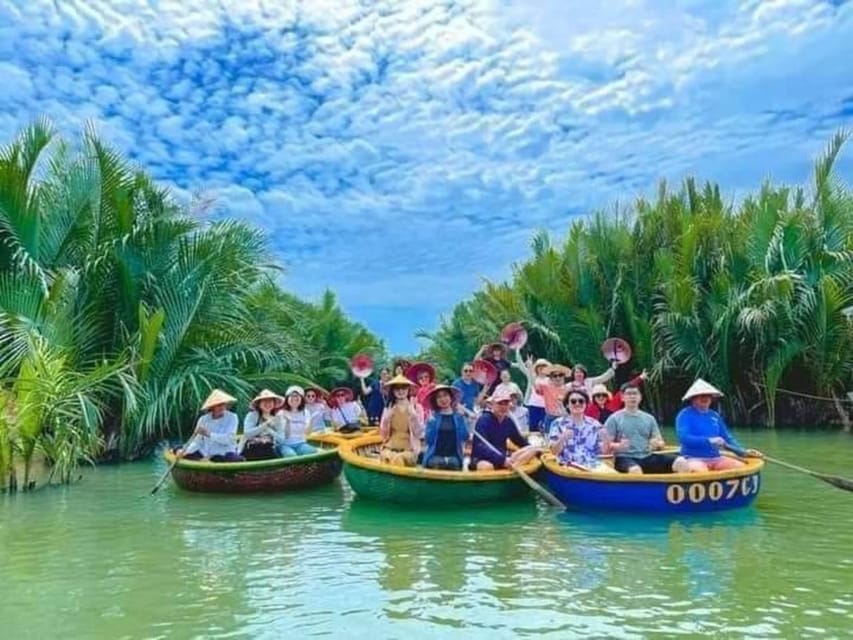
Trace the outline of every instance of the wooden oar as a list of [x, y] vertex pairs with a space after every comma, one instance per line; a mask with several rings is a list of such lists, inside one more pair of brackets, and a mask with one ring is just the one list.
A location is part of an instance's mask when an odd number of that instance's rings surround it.
[[[811, 476], [842, 490], [853, 492], [853, 480], [847, 479], [840, 476], [825, 474], [821, 473], [781, 460], [762, 454], [762, 458], [767, 461], [798, 472]], [[725, 447], [737, 454], [742, 453], [738, 451], [733, 451], [730, 447]]]
[[[176, 455], [174, 461], [170, 465], [166, 471], [160, 478], [149, 494], [154, 495], [165, 482], [171, 473], [176, 464], [179, 462], [180, 458]], [[180, 449], [184, 451], [192, 445], [195, 440], [195, 435]]]
[[[538, 493], [552, 505], [564, 509], [567, 507], [555, 496], [525, 473], [518, 464], [510, 463], [511, 467], [529, 487]], [[473, 434], [478, 438], [491, 450], [498, 455], [502, 455], [486, 438], [474, 429]]]

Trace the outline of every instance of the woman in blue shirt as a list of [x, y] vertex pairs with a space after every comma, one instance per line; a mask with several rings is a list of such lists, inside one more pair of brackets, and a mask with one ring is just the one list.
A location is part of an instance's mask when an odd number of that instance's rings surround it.
[[685, 459], [673, 467], [674, 472], [701, 472], [737, 469], [746, 466], [743, 462], [734, 458], [723, 456], [721, 450], [726, 448], [741, 456], [762, 457], [761, 452], [753, 449], [744, 449], [729, 431], [725, 422], [720, 414], [710, 408], [714, 399], [722, 397], [722, 392], [700, 378], [694, 382], [683, 397], [683, 401], [691, 403], [679, 412], [676, 418], [676, 429], [678, 438], [681, 444], [681, 454]]
[[461, 471], [463, 463], [463, 447], [469, 436], [465, 419], [460, 410], [460, 394], [458, 389], [444, 385], [439, 385], [426, 398], [432, 409], [432, 415], [427, 423], [425, 431], [425, 441], [426, 449], [422, 463], [426, 468]]

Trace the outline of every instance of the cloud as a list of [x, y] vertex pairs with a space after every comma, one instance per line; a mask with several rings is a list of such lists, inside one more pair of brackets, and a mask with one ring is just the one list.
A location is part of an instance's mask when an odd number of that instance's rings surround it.
[[577, 214], [649, 191], [660, 176], [676, 180], [688, 173], [719, 180], [732, 195], [753, 187], [766, 175], [797, 183], [807, 178], [810, 159], [853, 114], [853, 76], [845, 63], [853, 30], [853, 4], [821, 1], [635, 0], [593, 6], [578, 0], [400, 0], [373, 7], [354, 0], [317, 0], [289, 5], [264, 1], [188, 8], [173, 0], [72, 1], [0, 4], [0, 136], [6, 139], [35, 115], [45, 113], [71, 132], [90, 118], [105, 136], [185, 199], [197, 191], [216, 195], [224, 211], [264, 226], [287, 267], [287, 285], [308, 296], [332, 286], [357, 317], [389, 333], [394, 348], [414, 348], [403, 336], [434, 325], [435, 317], [477, 286], [480, 276], [501, 277], [527, 252], [526, 242], [535, 227], [562, 232]]

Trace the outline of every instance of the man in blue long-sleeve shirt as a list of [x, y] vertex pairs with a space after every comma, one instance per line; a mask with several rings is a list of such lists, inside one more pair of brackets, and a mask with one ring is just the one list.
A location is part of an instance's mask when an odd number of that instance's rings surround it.
[[[486, 471], [506, 468], [525, 463], [538, 453], [538, 449], [530, 445], [518, 430], [515, 422], [509, 414], [511, 396], [504, 392], [496, 392], [490, 399], [492, 410], [484, 412], [476, 422], [469, 469], [473, 471]], [[509, 456], [506, 443], [508, 439], [520, 448]], [[483, 438], [489, 443], [483, 442]]]
[[734, 458], [721, 455], [721, 449], [726, 448], [741, 456], [761, 457], [762, 453], [753, 449], [744, 449], [730, 433], [722, 417], [710, 407], [714, 399], [722, 397], [722, 392], [700, 378], [688, 390], [682, 399], [691, 404], [681, 410], [676, 418], [676, 429], [678, 438], [681, 444], [681, 453], [685, 460], [673, 469], [677, 472], [702, 472], [743, 468], [744, 463]]

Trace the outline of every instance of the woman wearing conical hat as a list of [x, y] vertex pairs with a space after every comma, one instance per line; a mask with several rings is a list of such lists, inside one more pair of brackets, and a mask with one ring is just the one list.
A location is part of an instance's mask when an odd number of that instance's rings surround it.
[[390, 395], [388, 403], [381, 416], [379, 428], [379, 433], [383, 440], [379, 458], [384, 462], [400, 466], [415, 466], [419, 451], [422, 428], [418, 410], [410, 397], [416, 385], [407, 376], [395, 376], [386, 383]]
[[740, 456], [762, 457], [762, 453], [753, 449], [744, 449], [730, 433], [725, 422], [720, 414], [710, 408], [715, 398], [721, 398], [723, 393], [701, 378], [695, 381], [682, 398], [689, 405], [680, 411], [676, 418], [677, 435], [681, 445], [681, 454], [684, 458], [673, 470], [677, 472], [702, 472], [741, 468], [745, 466], [742, 461], [721, 455], [722, 449], [728, 449]]
[[247, 460], [256, 460], [271, 459], [277, 457], [276, 444], [283, 436], [284, 426], [280, 411], [284, 403], [284, 398], [267, 389], [263, 389], [251, 402], [251, 410], [244, 419], [243, 428], [243, 433], [238, 450]]
[[231, 462], [244, 460], [237, 452], [237, 442], [236, 437], [238, 426], [238, 416], [226, 408], [236, 402], [235, 398], [221, 390], [214, 389], [201, 407], [204, 414], [198, 419], [193, 438], [185, 451], [179, 450], [176, 455], [193, 459], [208, 459], [213, 462]]

